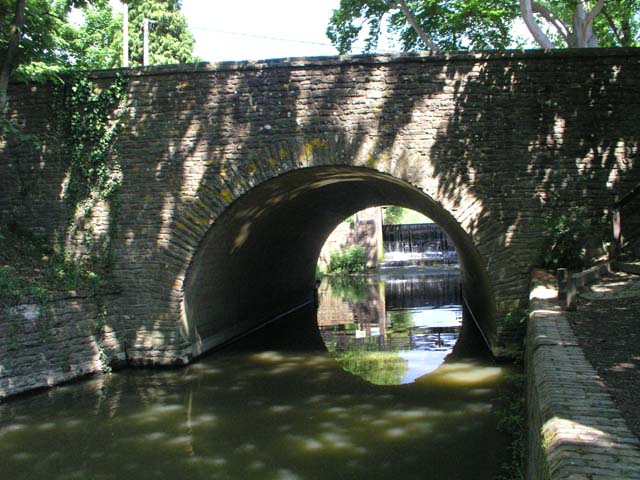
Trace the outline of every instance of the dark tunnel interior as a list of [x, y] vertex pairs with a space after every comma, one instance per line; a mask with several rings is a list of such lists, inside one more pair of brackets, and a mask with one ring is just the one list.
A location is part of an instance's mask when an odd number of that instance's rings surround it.
[[189, 330], [188, 334], [197, 354], [207, 351], [275, 317], [311, 301], [314, 297], [316, 264], [323, 244], [334, 228], [347, 217], [368, 207], [384, 205], [398, 205], [423, 213], [440, 225], [456, 246], [469, 302], [484, 334], [491, 342], [495, 335], [493, 294], [483, 261], [468, 235], [450, 213], [423, 192], [404, 181], [370, 169], [350, 167], [312, 167], [281, 175], [256, 187], [233, 202], [214, 223], [202, 242], [190, 266], [185, 283], [184, 313]]

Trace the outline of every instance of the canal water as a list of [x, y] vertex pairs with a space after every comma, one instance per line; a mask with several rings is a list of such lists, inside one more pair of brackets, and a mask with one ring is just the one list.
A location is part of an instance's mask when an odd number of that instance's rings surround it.
[[0, 405], [0, 478], [5, 479], [310, 479], [493, 479], [506, 459], [506, 438], [496, 430], [498, 393], [506, 375], [503, 368], [493, 363], [460, 310], [458, 274], [449, 272], [436, 275], [391, 275], [355, 280], [324, 280], [319, 289], [319, 305], [303, 309], [183, 369], [158, 371], [129, 369], [13, 400]]

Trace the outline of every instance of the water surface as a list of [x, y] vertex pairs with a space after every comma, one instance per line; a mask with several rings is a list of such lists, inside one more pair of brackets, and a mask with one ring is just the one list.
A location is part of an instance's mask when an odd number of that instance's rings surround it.
[[[346, 350], [336, 352], [335, 345], [327, 350], [316, 326], [316, 308], [307, 308], [227, 349], [180, 370], [157, 371], [132, 369], [65, 386], [0, 405], [0, 478], [13, 479], [315, 479], [493, 479], [505, 457], [505, 438], [496, 432], [495, 397], [505, 372], [485, 356], [454, 352], [442, 364], [402, 385], [376, 384], [344, 368]], [[394, 317], [407, 312], [391, 308], [385, 315], [387, 335], [361, 336], [371, 342], [388, 343], [386, 353], [409, 352], [406, 342], [431, 343], [431, 339], [407, 332], [408, 324]], [[449, 333], [440, 335], [450, 347]]]

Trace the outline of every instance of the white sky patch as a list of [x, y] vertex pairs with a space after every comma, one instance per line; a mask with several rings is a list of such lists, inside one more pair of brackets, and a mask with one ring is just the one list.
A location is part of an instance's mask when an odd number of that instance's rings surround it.
[[[333, 10], [339, 8], [340, 0], [274, 0], [267, 2], [263, 0], [182, 0], [182, 11], [195, 38], [194, 55], [201, 60], [211, 62], [313, 56], [331, 56], [339, 54], [325, 34]], [[388, 34], [384, 25], [383, 30], [376, 53], [399, 52], [399, 42]], [[362, 53], [367, 28], [365, 24], [360, 38], [354, 46], [353, 53]], [[516, 22], [516, 34], [525, 38], [530, 38], [523, 22]], [[122, 5], [119, 0], [109, 0], [115, 12], [122, 12]], [[81, 24], [83, 20], [81, 12], [72, 12], [72, 21]], [[143, 26], [129, 24], [130, 36]]]

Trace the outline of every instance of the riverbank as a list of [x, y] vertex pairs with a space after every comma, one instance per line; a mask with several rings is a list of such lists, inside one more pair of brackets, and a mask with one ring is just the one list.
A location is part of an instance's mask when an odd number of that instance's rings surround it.
[[[640, 443], [627, 426], [621, 412], [614, 402], [606, 383], [589, 362], [569, 322], [567, 313], [560, 308], [555, 278], [541, 275], [535, 277], [531, 297], [531, 311], [528, 325], [526, 355], [528, 382], [529, 438], [527, 479], [615, 479], [640, 478]], [[601, 323], [613, 316], [611, 311], [603, 311], [599, 319]]]

